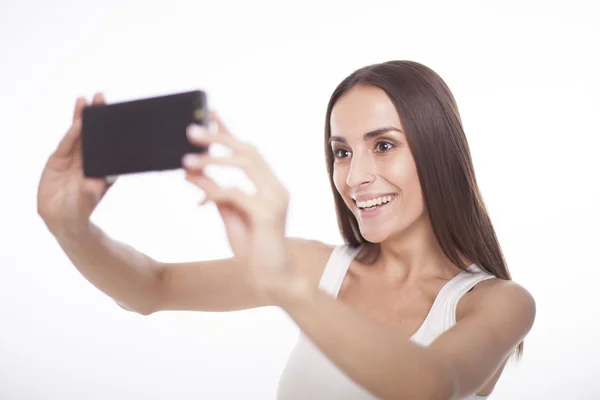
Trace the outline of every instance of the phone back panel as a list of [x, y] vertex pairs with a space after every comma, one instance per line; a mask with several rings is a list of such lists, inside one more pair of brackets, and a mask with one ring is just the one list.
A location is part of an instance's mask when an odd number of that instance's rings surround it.
[[102, 177], [140, 172], [157, 171], [182, 168], [181, 160], [184, 154], [193, 152], [198, 153], [206, 152], [208, 148], [193, 146], [187, 138], [186, 129], [189, 124], [195, 123], [207, 126], [209, 119], [205, 93], [201, 91], [193, 91], [106, 105], [91, 105], [83, 109], [82, 132], [82, 151], [84, 175], [88, 177]]

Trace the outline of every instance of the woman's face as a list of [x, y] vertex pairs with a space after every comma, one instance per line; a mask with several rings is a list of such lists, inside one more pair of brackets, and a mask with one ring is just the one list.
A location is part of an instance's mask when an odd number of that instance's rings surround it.
[[[414, 160], [408, 145], [400, 119], [392, 102], [382, 89], [372, 86], [359, 86], [351, 89], [338, 99], [332, 110], [330, 121], [331, 133], [330, 147], [334, 157], [333, 179], [336, 188], [357, 220], [363, 237], [369, 242], [380, 243], [389, 237], [402, 233], [425, 213], [421, 188]], [[375, 209], [369, 210], [370, 205], [375, 205]], [[374, 202], [362, 203], [367, 200], [374, 200]]]

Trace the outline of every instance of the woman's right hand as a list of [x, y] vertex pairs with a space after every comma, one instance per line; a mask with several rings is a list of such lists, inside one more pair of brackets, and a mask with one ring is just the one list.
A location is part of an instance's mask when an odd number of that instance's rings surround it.
[[[38, 212], [51, 232], [55, 234], [63, 232], [75, 232], [88, 227], [91, 214], [112, 183], [108, 183], [106, 179], [87, 178], [83, 176], [81, 141], [82, 111], [87, 105], [85, 98], [78, 98], [74, 110], [72, 125], [46, 163], [40, 179], [37, 198]], [[104, 104], [105, 100], [101, 93], [96, 93], [93, 98], [92, 104]]]

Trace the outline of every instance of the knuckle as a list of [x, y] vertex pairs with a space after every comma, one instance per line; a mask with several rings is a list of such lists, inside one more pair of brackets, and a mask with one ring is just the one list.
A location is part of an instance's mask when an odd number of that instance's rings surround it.
[[259, 149], [256, 145], [251, 143], [246, 143], [243, 151], [247, 154], [249, 158], [253, 159], [255, 163], [258, 163], [265, 164], [265, 162], [261, 154]]
[[236, 199], [239, 199], [244, 198], [242, 197], [246, 195], [238, 188], [232, 188], [229, 190], [229, 194], [232, 198]]
[[238, 160], [238, 164], [241, 168], [245, 169], [249, 168], [252, 164], [250, 159], [246, 157], [239, 157]]
[[289, 201], [290, 196], [289, 191], [285, 187], [281, 185], [277, 185], [277, 189], [273, 191], [278, 202], [281, 203], [286, 203], [286, 205]]
[[249, 142], [241, 142], [241, 144], [240, 146], [243, 151], [249, 153], [255, 153], [256, 151], [256, 146], [253, 144]]
[[279, 218], [283, 214], [287, 213], [288, 203], [287, 198], [281, 196], [277, 196], [271, 195], [268, 199], [264, 201], [265, 207], [271, 217]]
[[277, 220], [277, 215], [271, 210], [267, 207], [263, 206], [264, 207], [260, 207], [260, 209], [257, 213], [257, 218], [260, 223], [264, 226], [270, 226], [274, 225]]

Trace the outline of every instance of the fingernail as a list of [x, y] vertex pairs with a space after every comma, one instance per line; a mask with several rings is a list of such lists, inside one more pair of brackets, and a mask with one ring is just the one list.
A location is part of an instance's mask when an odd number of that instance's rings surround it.
[[200, 158], [198, 155], [192, 154], [185, 154], [183, 158], [183, 164], [190, 167], [196, 166], [200, 164]]
[[197, 124], [193, 124], [187, 127], [187, 133], [190, 138], [196, 139], [200, 139], [206, 136], [206, 132], [205, 128]]
[[209, 133], [213, 135], [217, 133], [218, 131], [218, 123], [215, 121], [211, 121], [209, 124]]

